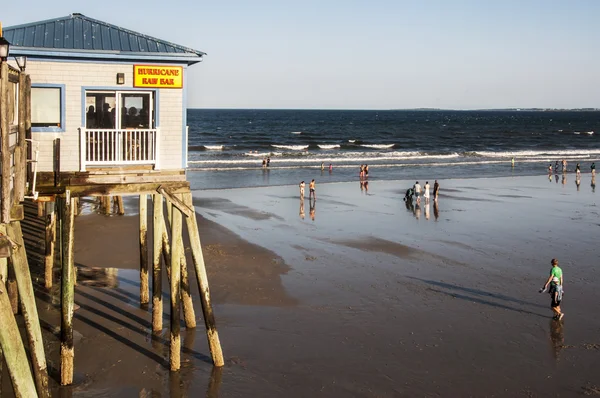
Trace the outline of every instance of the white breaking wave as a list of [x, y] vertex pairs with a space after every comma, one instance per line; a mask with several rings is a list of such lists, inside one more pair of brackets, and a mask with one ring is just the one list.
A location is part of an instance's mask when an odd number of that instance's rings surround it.
[[308, 145], [278, 145], [272, 144], [271, 146], [275, 148], [281, 149], [298, 150], [303, 150], [308, 148]]
[[395, 145], [393, 144], [363, 144], [360, 146], [377, 149], [382, 149], [391, 148]]
[[294, 132], [291, 132], [291, 134], [295, 134], [298, 135], [303, 133], [299, 131], [298, 131]]
[[532, 156], [537, 157], [550, 156], [565, 157], [581, 155], [596, 155], [600, 154], [600, 149], [583, 150], [581, 149], [575, 149], [571, 150], [550, 150], [528, 151], [501, 152], [485, 151], [478, 151], [474, 153], [480, 156], [493, 158], [528, 157]]
[[[283, 154], [280, 152], [248, 152], [244, 154], [245, 156], [260, 157], [276, 156], [280, 156]], [[250, 160], [247, 162], [255, 162], [251, 160]]]
[[318, 147], [321, 149], [331, 149], [340, 148], [340, 145], [332, 145], [322, 144], [318, 144]]
[[208, 150], [223, 150], [224, 146], [222, 145], [204, 145], [204, 148]]
[[357, 140], [350, 140], [349, 138], [348, 142], [353, 143], [357, 142], [355, 141]]
[[594, 131], [587, 131], [589, 132], [585, 132], [585, 134], [592, 135], [594, 134]]

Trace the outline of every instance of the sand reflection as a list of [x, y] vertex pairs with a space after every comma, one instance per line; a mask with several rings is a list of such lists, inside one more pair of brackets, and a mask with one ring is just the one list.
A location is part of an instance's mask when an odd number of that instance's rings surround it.
[[552, 348], [552, 352], [555, 360], [558, 361], [559, 359], [560, 353], [564, 347], [564, 331], [563, 322], [552, 319], [550, 322], [550, 337]]

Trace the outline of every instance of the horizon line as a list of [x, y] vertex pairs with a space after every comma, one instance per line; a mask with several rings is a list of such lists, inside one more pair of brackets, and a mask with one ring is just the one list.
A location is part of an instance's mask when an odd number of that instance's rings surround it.
[[446, 108], [432, 108], [428, 107], [406, 108], [388, 108], [384, 109], [366, 108], [266, 108], [238, 108], [234, 107], [230, 108], [224, 107], [188, 107], [187, 110], [284, 110], [307, 111], [454, 111], [458, 112], [467, 111], [539, 111], [543, 112], [550, 111], [600, 111], [600, 108], [594, 107], [560, 108], [538, 107], [517, 107], [495, 108], [470, 108], [466, 109]]

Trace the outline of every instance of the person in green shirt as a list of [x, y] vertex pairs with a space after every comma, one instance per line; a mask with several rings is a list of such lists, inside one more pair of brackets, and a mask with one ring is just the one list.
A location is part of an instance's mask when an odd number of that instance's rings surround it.
[[550, 271], [550, 274], [546, 282], [541, 291], [544, 291], [550, 287], [549, 292], [551, 296], [551, 307], [554, 313], [554, 319], [559, 320], [563, 318], [564, 314], [561, 310], [560, 305], [562, 300], [563, 290], [563, 273], [562, 269], [558, 265], [558, 259], [552, 259], [551, 262], [552, 267]]

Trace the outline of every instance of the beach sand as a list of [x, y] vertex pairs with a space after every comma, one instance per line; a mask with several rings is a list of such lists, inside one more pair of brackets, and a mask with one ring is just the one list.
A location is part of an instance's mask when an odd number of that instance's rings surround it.
[[[182, 370], [178, 373], [168, 372], [168, 289], [164, 285], [165, 327], [161, 338], [151, 338], [149, 310], [139, 308], [137, 216], [109, 217], [91, 214], [76, 218], [76, 259], [80, 274], [76, 297], [75, 387], [61, 389], [61, 393], [84, 397], [175, 397], [192, 396], [249, 397], [357, 396], [362, 397], [433, 396], [573, 396], [598, 394], [600, 388], [600, 320], [596, 315], [600, 298], [596, 273], [600, 216], [589, 175], [584, 175], [578, 188], [574, 175], [568, 175], [563, 186], [561, 174], [556, 181], [553, 176], [442, 180], [438, 204], [412, 209], [402, 201], [403, 193], [415, 181], [371, 181], [367, 192], [357, 182], [318, 185], [315, 206], [305, 199], [302, 207], [297, 186], [194, 191], [194, 204], [198, 213], [216, 319], [226, 361], [223, 371], [213, 373], [198, 300], [196, 300], [197, 330], [183, 330]], [[38, 288], [52, 377], [56, 380], [59, 363], [56, 333], [58, 324], [56, 289], [46, 294]], [[537, 293], [548, 274], [553, 257], [558, 258], [565, 274], [564, 321], [552, 321], [548, 295]], [[135, 201], [129, 201], [128, 214], [135, 214]]]

